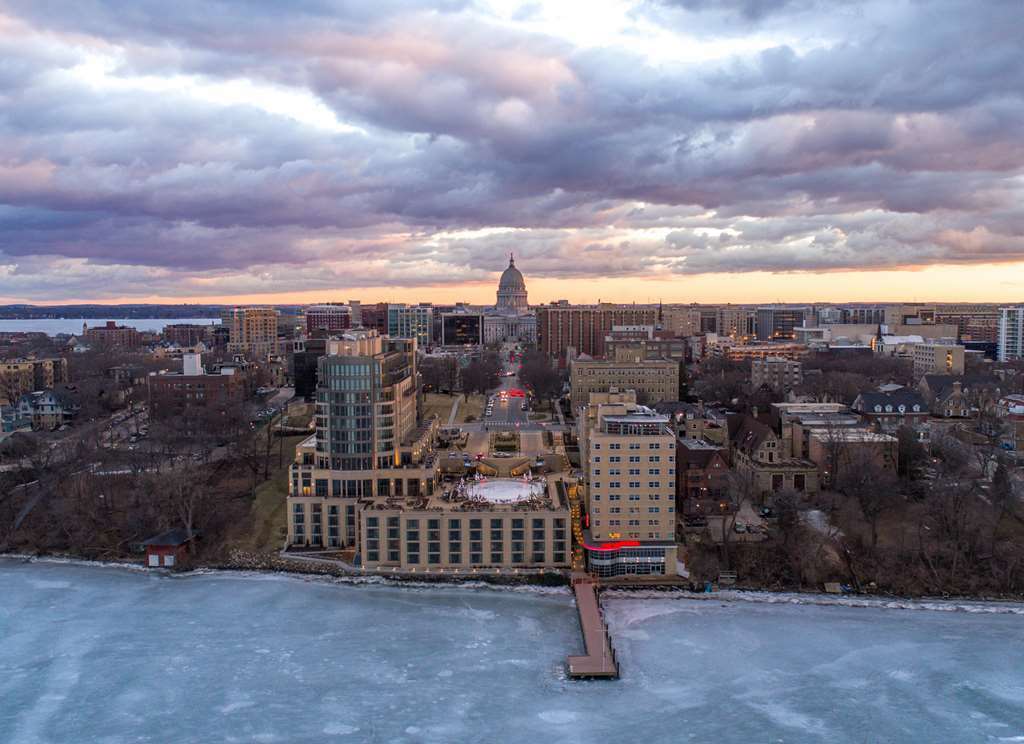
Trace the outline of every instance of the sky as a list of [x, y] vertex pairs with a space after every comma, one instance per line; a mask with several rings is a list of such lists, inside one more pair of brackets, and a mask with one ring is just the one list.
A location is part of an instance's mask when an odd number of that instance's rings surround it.
[[1007, 302], [1024, 301], [1024, 63], [1021, 0], [819, 2], [815, 0], [436, 0], [174, 0], [0, 0], [0, 302], [141, 302], [494, 301], [496, 282], [512, 251], [526, 278], [531, 300], [708, 302], [949, 300]]

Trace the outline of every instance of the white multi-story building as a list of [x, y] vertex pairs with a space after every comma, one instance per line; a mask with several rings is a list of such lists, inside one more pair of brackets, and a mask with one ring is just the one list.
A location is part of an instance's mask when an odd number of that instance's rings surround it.
[[1000, 307], [998, 331], [997, 359], [1004, 362], [1024, 359], [1024, 306]]

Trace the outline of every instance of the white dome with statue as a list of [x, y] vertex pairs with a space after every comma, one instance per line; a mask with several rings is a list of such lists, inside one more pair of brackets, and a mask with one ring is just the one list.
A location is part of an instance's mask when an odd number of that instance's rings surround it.
[[509, 264], [502, 274], [498, 285], [496, 306], [499, 311], [519, 313], [525, 313], [528, 309], [527, 291], [523, 274], [515, 267], [514, 256], [510, 254]]

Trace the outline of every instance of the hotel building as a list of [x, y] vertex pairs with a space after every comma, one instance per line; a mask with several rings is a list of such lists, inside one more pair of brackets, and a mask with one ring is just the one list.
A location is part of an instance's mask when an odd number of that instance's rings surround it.
[[[441, 459], [434, 449], [439, 423], [437, 417], [416, 425], [415, 340], [384, 339], [373, 330], [358, 329], [328, 342], [327, 353], [318, 363], [316, 433], [299, 445], [291, 468], [288, 501], [288, 546], [353, 551], [353, 561], [368, 569], [406, 571], [471, 571], [475, 569], [567, 569], [571, 559], [569, 493], [576, 485], [552, 476], [547, 482], [494, 479], [491, 489], [475, 483], [464, 489], [442, 481]], [[504, 495], [493, 498], [494, 488]]]

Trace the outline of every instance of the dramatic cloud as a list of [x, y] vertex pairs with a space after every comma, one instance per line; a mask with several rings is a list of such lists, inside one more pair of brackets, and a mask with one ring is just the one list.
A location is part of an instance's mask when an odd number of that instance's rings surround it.
[[721, 272], [824, 272], [1024, 261], [1024, 57], [1020, 50], [1020, 3], [882, 0], [839, 4], [801, 0], [706, 0], [515, 3], [498, 0], [423, 2], [140, 0], [0, 0], [0, 297], [44, 300], [122, 296], [217, 296], [390, 286], [407, 287], [492, 278], [510, 249], [521, 255], [531, 278], [664, 277]]

